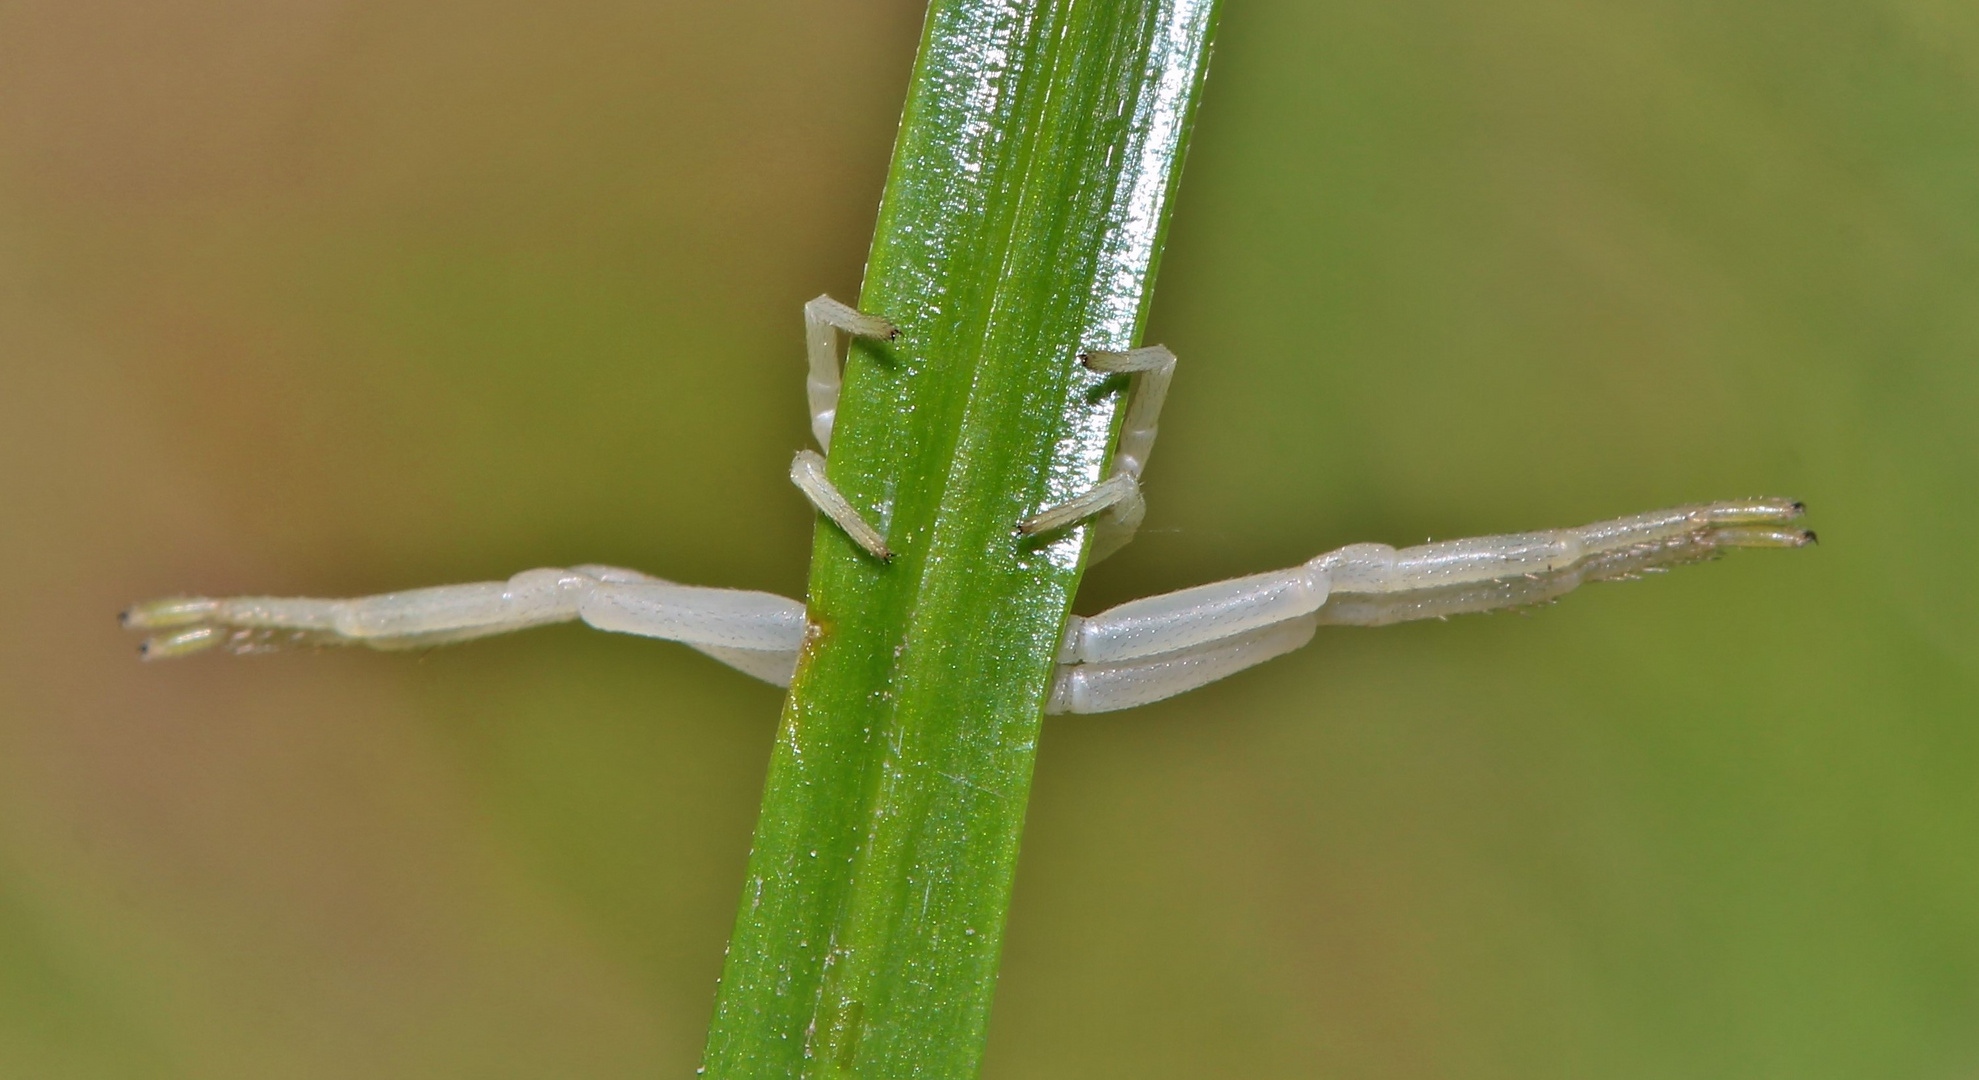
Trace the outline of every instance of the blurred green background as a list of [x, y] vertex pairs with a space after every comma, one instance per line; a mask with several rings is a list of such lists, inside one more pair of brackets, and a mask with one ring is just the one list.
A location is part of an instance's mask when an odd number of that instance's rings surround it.
[[[1570, 524], [1685, 501], [1773, 492], [1808, 499], [1822, 548], [1746, 554], [1639, 584], [1595, 586], [1548, 610], [1371, 631], [1327, 630], [1303, 653], [1160, 707], [1047, 724], [986, 1073], [987, 1077], [1979, 1077], [1979, 434], [1979, 9], [1966, 0], [1230, 1], [1156, 302], [1153, 333], [1185, 358], [1151, 474], [1143, 539], [1091, 575], [1081, 606], [1289, 564], [1328, 547]], [[0, 5], [0, 1067], [6, 1077], [629, 1077], [692, 1072], [734, 906], [780, 695], [679, 647], [562, 628], [417, 656], [334, 652], [140, 666], [112, 616], [130, 600], [181, 591], [355, 594], [596, 559], [703, 583], [801, 593], [811, 517], [783, 473], [805, 441], [799, 303], [820, 291], [854, 294], [922, 12], [914, 1], [7, 0]]]

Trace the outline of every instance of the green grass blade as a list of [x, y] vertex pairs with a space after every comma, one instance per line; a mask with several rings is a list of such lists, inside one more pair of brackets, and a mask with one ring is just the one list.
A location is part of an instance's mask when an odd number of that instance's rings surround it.
[[1081, 349], [1124, 349], [1137, 338], [1215, 22], [1217, 0], [1121, 0], [1117, 2], [937, 0], [930, 9], [859, 305], [902, 328], [897, 342], [854, 346], [831, 453], [831, 479], [882, 528], [897, 556], [888, 566], [873, 561], [830, 525], [818, 529], [808, 601], [816, 629], [787, 702], [705, 1059], [713, 1077], [973, 1075], [981, 1055], [1037, 739], [1058, 640], [1083, 568], [1086, 530], [1021, 542], [1013, 529], [1025, 517], [1102, 479], [1123, 387], [1079, 366]]

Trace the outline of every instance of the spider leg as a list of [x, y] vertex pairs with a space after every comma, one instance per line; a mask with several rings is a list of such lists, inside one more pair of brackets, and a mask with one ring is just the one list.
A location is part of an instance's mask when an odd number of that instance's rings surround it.
[[[769, 648], [748, 648], [732, 645], [686, 642], [691, 648], [750, 676], [780, 687], [787, 687], [793, 679], [802, 630], [795, 642], [786, 641], [787, 631], [777, 635], [777, 645]], [[572, 569], [612, 585], [647, 583], [670, 586], [674, 583], [636, 571], [595, 564], [584, 564]], [[798, 602], [772, 594], [750, 593], [753, 597], [766, 597], [784, 606], [779, 614], [776, 604], [765, 602], [765, 609], [780, 620], [787, 617], [793, 607], [802, 619], [803, 607]], [[623, 632], [639, 634], [639, 630], [627, 628]], [[742, 590], [708, 590], [716, 592], [738, 592]]]
[[1736, 547], [1801, 547], [1815, 540], [1813, 532], [1784, 526], [1804, 514], [1803, 504], [1787, 499], [1756, 499], [1685, 506], [1614, 519], [1582, 527], [1446, 541], [1399, 549], [1379, 544], [1356, 544], [1319, 556], [1305, 564], [1329, 573], [1334, 594], [1404, 595], [1568, 571], [1586, 562], [1633, 552], [1649, 556], [1665, 550], [1679, 561], [1694, 561], [1720, 549]]
[[1027, 536], [1051, 532], [1090, 518], [1095, 519], [1089, 562], [1097, 563], [1129, 543], [1145, 515], [1145, 503], [1138, 484], [1156, 437], [1159, 416], [1173, 378], [1177, 358], [1165, 346], [1155, 345], [1121, 352], [1091, 351], [1081, 354], [1080, 361], [1095, 372], [1131, 375], [1121, 432], [1107, 477], [1091, 490], [1064, 503], [1044, 509], [1019, 525], [1019, 532]]
[[173, 658], [216, 647], [235, 652], [259, 652], [294, 645], [359, 644], [382, 650], [420, 648], [579, 619], [599, 629], [679, 641], [761, 679], [789, 682], [784, 656], [793, 658], [804, 636], [805, 610], [799, 602], [763, 592], [683, 586], [632, 571], [600, 566], [526, 570], [505, 581], [450, 585], [346, 599], [258, 597], [168, 599], [135, 605], [121, 616], [128, 629], [152, 632], [140, 648], [147, 659]]
[[874, 557], [884, 562], [892, 560], [892, 554], [879, 530], [865, 520], [826, 476], [827, 460], [817, 452], [806, 449], [798, 452], [791, 465], [790, 478], [819, 512], [835, 523], [856, 543]]
[[1320, 555], [1300, 566], [1139, 599], [1068, 624], [1059, 656], [1061, 666], [1052, 700], [1055, 711], [1104, 711], [1166, 698], [1228, 675], [1302, 645], [1316, 625], [1377, 625], [1546, 603], [1589, 581], [1624, 579], [1710, 558], [1732, 547], [1791, 548], [1814, 542], [1814, 533], [1786, 525], [1804, 512], [1801, 504], [1781, 498], [1679, 507], [1576, 528], [1448, 541], [1401, 549], [1379, 544], [1356, 544]]
[[804, 308], [808, 366], [807, 391], [814, 435], [821, 450], [828, 452], [843, 380], [839, 333], [879, 340], [893, 340], [899, 332], [887, 319], [863, 313], [826, 295], [821, 295], [806, 303]]
[[1071, 616], [1060, 650], [1059, 663], [1108, 663], [1161, 655], [1208, 644], [1317, 612], [1326, 603], [1332, 585], [1326, 572], [1303, 566], [1212, 583], [1131, 601], [1086, 618]]
[[1152, 703], [1190, 691], [1304, 646], [1315, 633], [1316, 616], [1308, 614], [1173, 652], [1110, 663], [1062, 664], [1057, 668], [1045, 711], [1049, 714], [1086, 714], [1114, 711]]
[[[814, 436], [821, 450], [828, 453], [843, 382], [843, 359], [840, 354], [839, 334], [891, 341], [899, 332], [889, 320], [859, 311], [824, 294], [807, 303], [804, 308], [808, 367], [807, 392]], [[880, 532], [871, 526], [827, 478], [825, 459], [819, 452], [799, 451], [791, 467], [791, 479], [819, 511], [845, 531], [864, 550], [885, 562], [892, 557]]]

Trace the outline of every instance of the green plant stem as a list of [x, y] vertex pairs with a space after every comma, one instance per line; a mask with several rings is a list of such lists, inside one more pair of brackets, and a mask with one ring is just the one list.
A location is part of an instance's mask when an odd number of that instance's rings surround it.
[[1217, 0], [936, 0], [929, 12], [859, 304], [901, 327], [897, 341], [853, 347], [829, 465], [832, 481], [883, 530], [896, 555], [889, 565], [870, 559], [828, 523], [816, 535], [808, 604], [813, 629], [784, 713], [704, 1061], [714, 1077], [972, 1077], [980, 1061], [1039, 730], [1058, 644], [1083, 567], [1087, 529], [1020, 541], [1016, 522], [1099, 482], [1106, 469], [1125, 382], [1093, 375], [1077, 361], [1082, 349], [1125, 349], [1137, 340], [1215, 22]]

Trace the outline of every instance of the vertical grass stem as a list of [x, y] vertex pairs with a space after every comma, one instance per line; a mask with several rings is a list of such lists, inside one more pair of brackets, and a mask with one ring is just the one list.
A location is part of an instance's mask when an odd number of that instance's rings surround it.
[[1083, 568], [1087, 529], [1021, 538], [1017, 523], [1102, 481], [1118, 420], [1123, 380], [1081, 366], [1079, 353], [1136, 345], [1215, 25], [1217, 0], [934, 0], [917, 61], [858, 306], [900, 328], [897, 340], [854, 344], [832, 444], [829, 478], [882, 532], [895, 558], [881, 564], [827, 523], [816, 534], [808, 604], [813, 628], [783, 715], [704, 1063], [711, 1077], [973, 1077], [981, 1057], [1039, 730], [1060, 634]]

